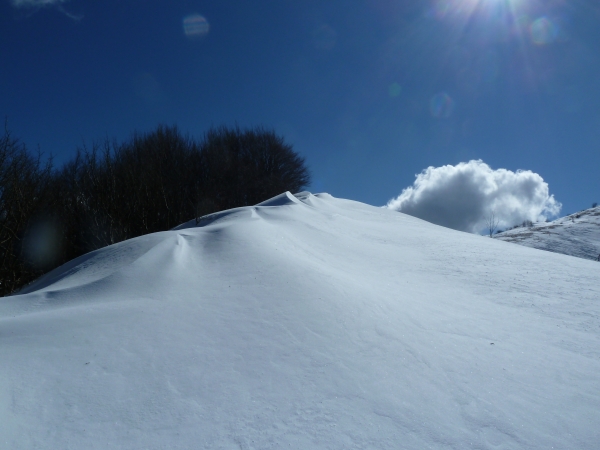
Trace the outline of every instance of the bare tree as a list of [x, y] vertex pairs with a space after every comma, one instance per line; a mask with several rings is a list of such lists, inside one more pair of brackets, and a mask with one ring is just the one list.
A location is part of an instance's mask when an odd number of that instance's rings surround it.
[[492, 237], [499, 224], [499, 219], [496, 215], [494, 210], [492, 210], [489, 214], [486, 219], [486, 228], [489, 232], [489, 237]]
[[298, 192], [310, 183], [310, 175], [303, 158], [294, 151], [292, 147], [273, 131], [259, 127], [243, 130], [237, 127], [229, 128], [223, 126], [209, 129], [200, 144], [202, 163], [202, 175], [204, 189], [207, 195], [218, 209], [224, 209], [255, 204], [286, 191]]
[[40, 153], [35, 157], [29, 154], [24, 144], [12, 137], [5, 123], [4, 135], [0, 139], [0, 295], [7, 295], [39, 276], [45, 268], [46, 261], [37, 261], [39, 252], [33, 251], [30, 237], [32, 229], [41, 222], [51, 201], [47, 194], [51, 179], [52, 165], [51, 158], [44, 164]]
[[63, 206], [59, 214], [69, 222], [67, 235], [72, 257], [104, 246], [147, 233], [167, 230], [185, 221], [228, 208], [255, 204], [288, 190], [296, 193], [310, 183], [310, 176], [303, 159], [280, 137], [273, 132], [259, 127], [245, 130], [223, 127], [211, 128], [199, 142], [180, 132], [177, 127], [160, 125], [151, 132], [134, 134], [130, 140], [120, 144], [108, 140], [80, 150], [58, 175]]
[[[303, 159], [279, 136], [270, 130], [259, 127], [248, 129], [220, 127], [210, 129], [199, 142], [180, 132], [177, 127], [160, 125], [151, 132], [134, 134], [127, 142], [119, 143], [108, 139], [78, 150], [73, 159], [57, 171], [53, 171], [51, 161], [43, 164], [40, 153], [36, 158], [6, 130], [4, 136], [0, 136], [0, 295], [6, 295], [35, 279], [46, 271], [90, 251], [144, 234], [167, 230], [195, 217], [198, 224], [201, 216], [224, 209], [255, 204], [286, 191], [297, 192], [310, 183], [310, 175]], [[35, 243], [42, 240], [57, 245], [50, 258], [40, 258], [41, 251], [31, 252]]]

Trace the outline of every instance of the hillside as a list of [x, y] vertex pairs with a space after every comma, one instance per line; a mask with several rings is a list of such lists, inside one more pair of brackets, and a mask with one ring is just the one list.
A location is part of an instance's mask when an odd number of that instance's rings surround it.
[[138, 237], [85, 255], [43, 277], [20, 295], [0, 299], [0, 448], [13, 449], [482, 449], [533, 449], [570, 448], [596, 450], [600, 439], [600, 281], [599, 263], [514, 245], [437, 226], [404, 214], [322, 194], [283, 194], [257, 206], [234, 209], [206, 217], [197, 227], [194, 221], [170, 231]]
[[542, 250], [569, 255], [597, 261], [600, 254], [600, 207], [595, 207], [549, 222], [534, 223], [531, 227], [519, 227], [494, 235], [496, 239]]

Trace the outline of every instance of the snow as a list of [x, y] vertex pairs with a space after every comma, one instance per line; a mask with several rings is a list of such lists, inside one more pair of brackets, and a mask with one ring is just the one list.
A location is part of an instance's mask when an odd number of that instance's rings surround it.
[[495, 239], [539, 249], [597, 261], [600, 254], [600, 207], [595, 207], [549, 222], [534, 223], [531, 227], [519, 227], [494, 235]]
[[600, 438], [600, 278], [599, 263], [537, 250], [440, 227], [404, 214], [322, 194], [284, 194], [254, 207], [238, 208], [186, 223], [174, 230], [139, 237], [83, 256], [45, 276], [20, 295], [0, 299], [0, 449], [283, 449], [552, 449], [597, 449]]

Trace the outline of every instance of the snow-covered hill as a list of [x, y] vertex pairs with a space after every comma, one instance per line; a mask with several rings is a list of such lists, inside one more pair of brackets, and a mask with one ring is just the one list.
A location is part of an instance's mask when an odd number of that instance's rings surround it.
[[600, 207], [595, 207], [549, 222], [540, 222], [528, 227], [519, 227], [494, 235], [496, 239], [538, 249], [594, 260], [598, 260], [600, 253]]
[[287, 193], [255, 207], [240, 208], [209, 216], [197, 227], [191, 222], [171, 231], [143, 236], [85, 255], [45, 276], [21, 295], [0, 299], [0, 449], [523, 449], [597, 449], [600, 438], [600, 280], [599, 263], [528, 248], [436, 226], [404, 214], [330, 196]]

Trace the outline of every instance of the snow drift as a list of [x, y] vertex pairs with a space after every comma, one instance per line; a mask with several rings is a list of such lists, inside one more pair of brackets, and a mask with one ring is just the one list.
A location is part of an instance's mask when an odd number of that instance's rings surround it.
[[403, 214], [329, 196], [287, 193], [256, 206], [235, 209], [205, 217], [197, 227], [194, 221], [170, 231], [143, 236], [85, 255], [43, 277], [20, 295], [0, 299], [0, 447], [9, 449], [179, 449], [357, 448], [396, 449], [535, 449], [562, 448], [596, 449], [600, 438], [600, 287], [598, 263], [549, 253], [443, 228]]

